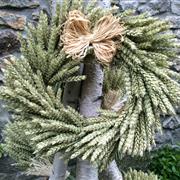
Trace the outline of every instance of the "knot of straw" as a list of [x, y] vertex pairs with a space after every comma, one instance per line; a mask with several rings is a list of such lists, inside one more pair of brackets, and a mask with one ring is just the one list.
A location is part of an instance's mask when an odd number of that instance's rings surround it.
[[90, 21], [86, 19], [84, 14], [82, 14], [79, 10], [69, 11], [69, 15], [66, 22], [65, 23], [62, 39], [64, 46], [63, 48], [66, 54], [67, 54], [75, 59], [81, 59], [85, 57], [90, 46], [92, 46], [94, 50], [95, 55], [99, 62], [103, 64], [109, 64], [112, 60], [116, 52], [117, 46], [117, 45], [114, 40], [114, 38], [118, 38], [119, 36], [122, 41], [122, 37], [123, 27], [121, 23], [120, 25], [119, 19], [115, 17], [112, 15], [108, 15], [103, 17], [95, 24], [94, 28], [91, 33], [90, 22]]

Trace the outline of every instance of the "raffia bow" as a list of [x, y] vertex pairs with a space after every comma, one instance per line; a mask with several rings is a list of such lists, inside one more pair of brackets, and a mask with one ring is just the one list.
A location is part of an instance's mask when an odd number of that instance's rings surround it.
[[92, 46], [94, 50], [95, 55], [101, 64], [109, 64], [112, 60], [116, 52], [117, 46], [114, 40], [112, 39], [119, 37], [122, 41], [122, 37], [123, 27], [121, 23], [120, 25], [119, 19], [115, 17], [112, 15], [108, 15], [101, 18], [96, 24], [94, 28], [92, 34], [91, 32], [90, 25], [90, 21], [86, 19], [84, 14], [77, 10], [75, 10], [70, 12], [66, 22], [65, 23], [62, 39], [64, 46], [63, 50], [64, 48], [65, 53], [76, 59], [81, 59], [85, 57], [90, 46]]

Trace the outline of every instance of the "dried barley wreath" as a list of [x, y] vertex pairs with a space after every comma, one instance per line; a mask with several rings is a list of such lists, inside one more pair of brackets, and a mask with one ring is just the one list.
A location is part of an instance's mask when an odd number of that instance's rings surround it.
[[[64, 1], [62, 12], [58, 9], [55, 17], [48, 24], [48, 19], [46, 14], [41, 13], [38, 26], [29, 25], [28, 31], [26, 40], [21, 37], [21, 51], [23, 56], [18, 61], [12, 59], [5, 62], [5, 80], [4, 85], [0, 90], [0, 96], [6, 103], [8, 108], [13, 114], [14, 121], [8, 124], [5, 131], [5, 149], [17, 162], [21, 167], [28, 168], [31, 164], [33, 159], [48, 158], [52, 157], [55, 153], [60, 151], [64, 153], [66, 157], [88, 159], [100, 169], [104, 169], [117, 155], [143, 155], [143, 151], [150, 150], [154, 143], [154, 135], [157, 130], [161, 130], [160, 115], [175, 114], [174, 107], [179, 104], [180, 96], [180, 86], [175, 80], [180, 78], [180, 75], [169, 69], [173, 58], [176, 57], [176, 43], [174, 35], [168, 34], [170, 26], [169, 23], [147, 15], [147, 14], [136, 15], [131, 11], [126, 11], [122, 13], [114, 12], [114, 9], [103, 10], [90, 4], [84, 9], [79, 1], [69, 6], [68, 1]], [[87, 55], [98, 60], [96, 63], [101, 63], [105, 68], [104, 89], [103, 87], [104, 99], [102, 109], [98, 117], [86, 119], [75, 110], [70, 107], [63, 106], [62, 99], [65, 86], [66, 83], [81, 81], [86, 77], [77, 74], [81, 63], [85, 63]], [[126, 97], [126, 101], [122, 107], [122, 100]]]

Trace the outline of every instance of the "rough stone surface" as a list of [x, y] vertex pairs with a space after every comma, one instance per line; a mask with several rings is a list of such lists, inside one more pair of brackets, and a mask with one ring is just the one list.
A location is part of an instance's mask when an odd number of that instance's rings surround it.
[[163, 133], [161, 134], [162, 133], [157, 133], [156, 136], [155, 141], [156, 139], [157, 146], [161, 146], [167, 144], [169, 144], [173, 146], [177, 146], [177, 145], [180, 141], [180, 115], [175, 115], [177, 116], [171, 116], [163, 118], [162, 119]]
[[171, 5], [172, 13], [179, 15], [180, 15], [180, 0], [171, 0]]
[[149, 6], [155, 11], [158, 13], [166, 12], [170, 10], [170, 0], [150, 0], [149, 2]]
[[177, 143], [179, 147], [180, 145], [180, 128], [178, 128], [173, 131], [172, 132], [172, 144], [173, 144], [177, 145]]
[[172, 69], [175, 70], [176, 72], [180, 72], [180, 60], [179, 59], [173, 64]]
[[174, 116], [176, 117], [169, 117], [165, 119], [164, 118], [162, 125], [163, 123], [163, 128], [168, 129], [172, 129], [173, 130], [179, 128], [180, 128], [180, 117], [178, 116]]
[[[9, 115], [5, 110], [3, 106], [3, 104], [0, 100], [0, 133], [1, 131], [4, 127], [4, 126], [9, 120]], [[1, 142], [1, 138], [0, 140]]]
[[137, 10], [138, 10], [139, 13], [143, 13], [146, 12], [151, 15], [152, 15], [156, 14], [154, 10], [152, 8], [145, 4], [143, 4], [139, 6]]
[[5, 8], [3, 7], [9, 8], [7, 7], [12, 8], [33, 8], [39, 6], [39, 1], [37, 0], [0, 0], [0, 7], [3, 8], [1, 7]]
[[148, 2], [148, 0], [140, 0], [138, 1], [140, 4], [144, 4]]
[[26, 17], [24, 16], [19, 15], [10, 13], [4, 11], [0, 11], [0, 25], [6, 26], [16, 30], [23, 30], [25, 28], [26, 22]]
[[142, 13], [143, 12], [147, 12], [152, 15], [156, 15], [160, 13], [167, 12], [170, 10], [170, 1], [168, 0], [151, 0], [147, 3], [146, 4], [144, 0], [143, 3], [140, 4], [143, 4], [138, 7], [138, 12]]
[[180, 16], [178, 16], [171, 14], [167, 13], [169, 14], [163, 14], [159, 16], [161, 18], [171, 22], [172, 26], [171, 25], [172, 29], [180, 29]]
[[0, 33], [0, 55], [5, 54], [3, 53], [8, 53], [8, 51], [17, 50], [20, 46], [20, 44], [17, 38], [17, 34], [14, 31], [10, 30], [1, 30]]
[[38, 21], [40, 14], [40, 12], [38, 11], [36, 11], [32, 13], [32, 19], [36, 21]]
[[176, 37], [180, 39], [180, 29], [178, 29], [174, 31], [174, 33], [176, 36]]
[[[4, 59], [8, 59], [13, 52], [13, 55], [19, 56], [19, 50], [20, 44], [17, 38], [17, 32], [15, 32], [20, 30], [22, 34], [26, 24], [26, 21], [31, 22], [38, 20], [40, 10], [42, 10], [49, 14], [49, 11], [50, 7], [48, 6], [48, 2], [44, 0], [0, 0], [0, 68], [2, 68]], [[0, 158], [0, 180], [47, 180], [47, 178], [41, 177], [24, 176], [18, 169], [11, 165], [14, 163], [9, 157], [5, 156], [6, 157]], [[9, 120], [9, 115], [5, 109], [4, 110], [3, 104], [4, 103], [0, 102], [0, 144], [3, 140], [3, 136], [2, 129], [3, 131], [5, 125]], [[1, 69], [0, 70], [0, 85], [2, 85], [3, 81], [3, 73]]]
[[136, 9], [138, 7], [139, 3], [137, 0], [132, 0], [126, 1], [128, 0], [121, 0], [123, 1], [119, 1], [121, 2], [119, 3], [122, 9], [126, 10], [127, 9]]
[[161, 135], [161, 133], [157, 133], [155, 139], [157, 146], [161, 146], [163, 143], [163, 145], [168, 144], [172, 144], [172, 135], [171, 131], [167, 130], [166, 132], [165, 129]]

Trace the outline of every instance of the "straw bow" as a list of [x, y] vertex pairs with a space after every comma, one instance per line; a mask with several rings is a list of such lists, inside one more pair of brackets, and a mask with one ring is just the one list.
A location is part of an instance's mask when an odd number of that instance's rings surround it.
[[81, 59], [85, 57], [89, 48], [92, 46], [94, 50], [95, 55], [101, 64], [109, 64], [112, 60], [116, 52], [117, 45], [116, 44], [114, 40], [114, 38], [120, 37], [122, 41], [122, 36], [123, 28], [121, 23], [120, 25], [119, 19], [115, 17], [112, 15], [108, 15], [103, 17], [98, 21], [94, 27], [93, 31], [91, 33], [90, 25], [90, 21], [86, 19], [84, 14], [82, 14], [79, 10], [69, 11], [69, 15], [66, 22], [65, 23], [62, 39], [64, 45], [63, 50], [64, 48], [65, 53], [74, 58]]

